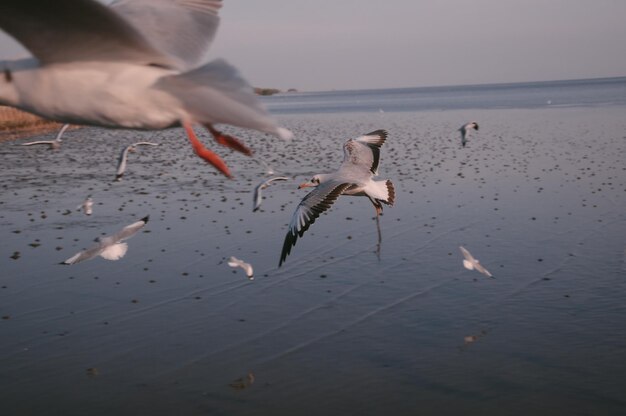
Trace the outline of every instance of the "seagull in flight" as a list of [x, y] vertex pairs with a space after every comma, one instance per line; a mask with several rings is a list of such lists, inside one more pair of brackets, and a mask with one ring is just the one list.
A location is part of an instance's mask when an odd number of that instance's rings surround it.
[[253, 266], [248, 263], [233, 256], [231, 256], [228, 260], [228, 265], [233, 268], [238, 267], [242, 268], [245, 272], [249, 280], [254, 280], [253, 271]]
[[262, 190], [263, 190], [270, 186], [272, 182], [289, 180], [290, 178], [282, 176], [276, 176], [278, 177], [273, 177], [263, 181], [256, 186], [254, 190], [254, 194], [253, 198], [254, 202], [253, 212], [255, 212], [260, 208], [262, 201]]
[[85, 250], [78, 253], [64, 261], [60, 264], [67, 265], [71, 265], [100, 256], [108, 260], [118, 260], [125, 256], [128, 249], [128, 244], [121, 241], [129, 239], [145, 226], [149, 219], [149, 215], [129, 225], [118, 232], [110, 236], [96, 238], [97, 244]]
[[[307, 187], [316, 188], [305, 196], [296, 209], [289, 226], [284, 242], [279, 263], [280, 267], [297, 241], [324, 211], [328, 210], [340, 195], [366, 196], [375, 207], [377, 220], [383, 209], [382, 203], [389, 205], [393, 205], [395, 201], [395, 191], [393, 183], [389, 180], [374, 181], [372, 178], [378, 174], [380, 150], [388, 135], [385, 130], [377, 130], [354, 139], [350, 139], [343, 145], [344, 159], [338, 170], [332, 173], [314, 175], [311, 180], [300, 185], [299, 189]], [[380, 243], [380, 228], [378, 227]]]
[[158, 143], [146, 142], [138, 142], [125, 147], [123, 150], [122, 150], [118, 159], [118, 163], [116, 172], [116, 176], [114, 181], [118, 182], [121, 181], [126, 169], [128, 153], [132, 153], [136, 152], [136, 147], [144, 145], [154, 146], [158, 146]]
[[249, 154], [250, 150], [238, 139], [216, 129], [215, 124], [224, 124], [265, 132], [283, 139], [289, 139], [293, 136], [289, 130], [279, 127], [256, 97], [252, 88], [232, 65], [220, 59], [208, 62], [206, 54], [219, 26], [222, 0], [115, 0], [109, 7], [95, 0], [2, 0], [0, 7], [0, 28], [19, 42], [32, 54], [32, 58], [0, 63], [0, 105], [9, 105], [60, 122], [114, 128], [156, 130], [183, 126], [196, 154], [228, 177], [232, 176], [229, 169], [217, 154], [201, 146], [193, 128], [197, 124], [204, 126], [219, 144]]
[[479, 260], [475, 259], [469, 251], [462, 246], [459, 246], [460, 249], [464, 257], [463, 264], [466, 269], [471, 270], [475, 270], [489, 277], [493, 277], [491, 273], [485, 268], [480, 264]]
[[460, 127], [458, 131], [460, 131], [461, 134], [462, 146], [465, 147], [467, 142], [467, 138], [471, 130], [473, 129], [477, 131], [479, 130], [479, 126], [476, 122], [472, 121], [472, 122], [467, 123]]
[[25, 143], [22, 143], [21, 146], [42, 145], [48, 145], [50, 150], [56, 151], [60, 149], [62, 141], [62, 137], [67, 128], [71, 125], [67, 124], [64, 124], [58, 133], [54, 140], [46, 141], [37, 141]]

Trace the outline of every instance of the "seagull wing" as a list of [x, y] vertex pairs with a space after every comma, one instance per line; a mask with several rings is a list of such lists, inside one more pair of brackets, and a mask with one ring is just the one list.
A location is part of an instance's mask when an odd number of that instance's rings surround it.
[[491, 273], [485, 268], [479, 263], [481, 262], [476, 261], [474, 264], [474, 268], [481, 273], [489, 277], [493, 277]]
[[369, 170], [372, 174], [377, 175], [380, 156], [380, 147], [384, 144], [388, 133], [384, 130], [377, 130], [357, 138], [348, 140], [344, 145], [344, 160], [341, 168], [348, 168], [352, 169], [356, 166], [361, 169]]
[[136, 142], [131, 145], [131, 147], [143, 145], [155, 146], [159, 146], [159, 144], [158, 143], [148, 142]]
[[[77, 61], [126, 61], [174, 68], [180, 64], [174, 59], [158, 51], [129, 23], [110, 8], [94, 0], [59, 0], [51, 1], [29, 0], [3, 0], [0, 4], [0, 28], [12, 36], [24, 46], [43, 64], [63, 63]], [[177, 28], [171, 28], [175, 33]]]
[[126, 253], [128, 249], [127, 243], [117, 243], [108, 246], [98, 254], [105, 259], [115, 261], [121, 259]]
[[121, 230], [115, 234], [110, 237], [114, 240], [112, 241], [119, 242], [125, 240], [131, 237], [135, 234], [142, 228], [145, 226], [149, 219], [149, 215], [140, 220], [133, 223], [125, 227]]
[[[206, 58], [206, 54], [219, 26], [219, 20], [218, 12], [222, 5], [222, 0], [119, 0], [111, 4], [111, 8], [120, 14], [140, 32], [156, 48], [163, 53], [178, 58], [183, 64], [185, 69], [192, 69], [203, 63]], [[167, 30], [163, 28], [173, 28], [173, 30]]]
[[67, 129], [68, 127], [69, 129], [70, 124], [64, 124], [58, 133], [55, 139], [55, 141], [60, 142], [63, 135]]
[[329, 209], [335, 201], [352, 183], [343, 183], [336, 181], [327, 181], [317, 186], [315, 189], [305, 196], [298, 206], [289, 225], [289, 229], [285, 238], [279, 264], [279, 268], [290, 253], [291, 249], [295, 245], [298, 238], [303, 236], [304, 232], [313, 224], [320, 214]]
[[46, 144], [44, 145], [51, 145], [52, 143], [52, 141], [35, 141], [33, 142], [23, 143], [19, 145], [23, 146], [40, 145]]
[[459, 247], [459, 248], [463, 255], [466, 260], [472, 263], [476, 263], [474, 262], [476, 261], [469, 251], [462, 246]]
[[231, 267], [239, 267], [243, 269], [248, 277], [251, 278], [253, 277], [253, 270], [252, 266], [248, 263], [233, 256], [231, 256], [228, 261], [228, 265]]
[[262, 202], [262, 190], [268, 187], [272, 182], [277, 181], [284, 181], [290, 179], [286, 177], [277, 176], [279, 177], [273, 177], [261, 182], [255, 187], [253, 199], [254, 203], [253, 212], [255, 212], [259, 209]]
[[124, 173], [126, 168], [128, 152], [134, 146], [132, 145], [125, 147], [120, 154], [119, 158], [118, 159], [118, 163], [116, 173], [116, 180], [120, 180]]
[[99, 255], [107, 247], [103, 244], [99, 243], [85, 250], [78, 253], [64, 261], [60, 264], [69, 265], [78, 263], [87, 260], [91, 259]]

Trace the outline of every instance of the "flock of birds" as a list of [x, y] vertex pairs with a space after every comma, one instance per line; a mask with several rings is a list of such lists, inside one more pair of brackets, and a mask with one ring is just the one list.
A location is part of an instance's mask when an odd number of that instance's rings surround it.
[[[220, 59], [208, 62], [206, 54], [219, 25], [222, 0], [156, 0], [149, 2], [134, 0], [118, 0], [107, 6], [93, 0], [61, 0], [53, 2], [41, 2], [34, 0], [4, 0], [0, 10], [0, 28], [18, 40], [33, 56], [25, 59], [0, 63], [4, 76], [0, 78], [0, 104], [12, 106], [64, 124], [55, 140], [24, 143], [25, 146], [44, 144], [56, 151], [60, 149], [62, 136], [70, 123], [111, 128], [158, 130], [182, 126], [195, 153], [227, 177], [232, 177], [229, 168], [216, 153], [206, 148], [193, 131], [194, 124], [203, 126], [219, 144], [248, 156], [254, 153], [242, 141], [217, 129], [215, 125], [224, 124], [260, 131], [288, 141], [293, 135], [290, 131], [277, 125], [256, 97], [251, 87], [232, 65]], [[381, 237], [378, 219], [384, 205], [394, 205], [396, 192], [391, 180], [372, 180], [378, 173], [380, 150], [387, 137], [387, 131], [377, 130], [346, 142], [343, 147], [344, 160], [336, 172], [315, 175], [299, 188], [314, 187], [297, 206], [288, 228], [279, 262], [280, 268], [297, 241], [324, 211], [328, 210], [340, 195], [366, 196], [375, 208], [379, 241]], [[147, 216], [112, 235], [98, 239], [97, 244], [61, 263], [70, 265], [100, 256], [109, 260], [121, 259], [129, 248], [124, 242], [145, 226], [148, 220]], [[125, 147], [120, 153], [115, 179], [120, 182], [126, 169], [128, 154], [134, 152], [138, 146], [158, 146], [151, 142], [138, 142]], [[288, 180], [283, 175], [263, 181], [254, 190], [254, 211], [258, 210], [262, 200], [262, 191], [274, 182]], [[490, 274], [462, 247], [465, 267]], [[470, 130], [478, 130], [478, 124], [472, 121], [459, 128], [464, 148]], [[250, 279], [253, 275], [252, 266], [232, 257], [227, 264], [244, 269]], [[92, 213], [93, 201], [89, 198], [80, 206], [88, 216]]]

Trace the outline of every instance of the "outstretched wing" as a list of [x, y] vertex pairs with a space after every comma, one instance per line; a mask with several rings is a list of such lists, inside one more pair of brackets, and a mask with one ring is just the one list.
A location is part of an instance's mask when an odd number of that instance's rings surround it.
[[110, 237], [114, 240], [112, 241], [119, 242], [125, 240], [131, 237], [135, 234], [142, 228], [145, 226], [149, 219], [149, 215], [140, 220], [125, 227], [121, 230], [115, 234]]
[[473, 263], [476, 261], [469, 251], [462, 246], [459, 247], [459, 248], [463, 255], [465, 259]]
[[333, 181], [329, 181], [318, 185], [315, 189], [305, 196], [298, 206], [289, 225], [289, 229], [285, 238], [279, 264], [279, 268], [290, 253], [292, 247], [295, 246], [298, 237], [302, 237], [306, 231], [324, 211], [328, 210], [338, 197], [352, 184]]
[[106, 247], [104, 244], [99, 243], [85, 250], [78, 253], [59, 264], [70, 265], [78, 263], [87, 260], [91, 259], [99, 255]]
[[344, 160], [341, 168], [348, 168], [352, 169], [355, 167], [362, 169], [369, 170], [372, 174], [377, 175], [380, 156], [380, 147], [384, 144], [388, 133], [384, 130], [377, 130], [354, 139], [348, 140], [344, 145]]

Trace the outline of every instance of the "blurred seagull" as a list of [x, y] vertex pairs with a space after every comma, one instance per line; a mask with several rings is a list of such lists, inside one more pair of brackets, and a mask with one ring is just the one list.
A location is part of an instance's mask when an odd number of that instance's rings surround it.
[[149, 219], [149, 215], [138, 221], [125, 227], [117, 233], [110, 236], [96, 238], [97, 244], [88, 249], [78, 253], [61, 263], [65, 265], [70, 265], [100, 256], [108, 260], [118, 260], [124, 256], [128, 249], [128, 244], [122, 242], [136, 234], [139, 230], [145, 226]]
[[126, 169], [128, 152], [133, 153], [136, 151], [136, 147], [142, 145], [158, 146], [160, 144], [149, 142], [138, 142], [125, 147], [122, 151], [119, 156], [115, 180], [113, 181], [121, 181]]
[[93, 201], [91, 197], [87, 197], [82, 204], [78, 205], [77, 208], [79, 210], [83, 210], [86, 216], [87, 215], [92, 215], [93, 211]]
[[464, 257], [463, 264], [466, 269], [471, 270], [476, 270], [481, 273], [489, 277], [493, 277], [491, 273], [480, 264], [479, 260], [475, 259], [468, 250], [461, 246], [460, 245], [460, 249]]
[[291, 179], [283, 176], [279, 176], [277, 177], [273, 177], [266, 180], [257, 185], [254, 190], [254, 203], [253, 212], [256, 212], [260, 208], [262, 201], [262, 190], [267, 188], [272, 182], [277, 181], [283, 181]]
[[207, 62], [206, 54], [219, 25], [218, 11], [222, 6], [222, 0], [116, 0], [108, 7], [95, 0], [57, 0], [50, 2], [35, 0], [2, 0], [0, 7], [0, 28], [13, 37], [32, 53], [32, 58], [9, 62], [0, 62], [0, 102], [60, 122], [108, 127], [153, 130], [183, 126], [197, 154], [225, 175], [231, 177], [230, 171], [218, 155], [206, 149], [200, 152], [192, 125], [200, 124], [207, 128], [217, 142], [238, 151], [251, 153], [239, 140], [216, 129], [214, 125], [220, 123], [261, 131], [285, 139], [293, 137], [291, 132], [277, 125], [256, 97], [252, 88], [234, 67], [222, 60]]
[[457, 130], [461, 132], [462, 146], [465, 147], [467, 142], [467, 138], [471, 129], [473, 129], [477, 131], [479, 130], [479, 125], [475, 122], [471, 121], [473, 122], [466, 123], [461, 127]]
[[[348, 140], [343, 146], [344, 154], [344, 160], [337, 171], [329, 174], [316, 174], [311, 180], [300, 185], [298, 189], [306, 187], [315, 187], [315, 189], [305, 196], [298, 206], [289, 225], [289, 229], [285, 238], [279, 264], [280, 267], [297, 241], [322, 212], [326, 211], [340, 195], [367, 196], [375, 207], [377, 221], [382, 209], [382, 203], [393, 205], [395, 198], [395, 190], [392, 182], [388, 180], [374, 181], [373, 176], [377, 175], [380, 155], [380, 148], [384, 143], [387, 137], [387, 132], [383, 130], [377, 130], [360, 137]], [[380, 242], [380, 228], [378, 227], [379, 244]]]
[[253, 269], [251, 265], [233, 256], [231, 256], [228, 261], [228, 265], [233, 268], [238, 267], [242, 268], [245, 272], [249, 280], [254, 280], [253, 273]]
[[25, 143], [22, 143], [21, 146], [42, 145], [48, 145], [50, 150], [56, 151], [60, 149], [62, 141], [62, 136], [67, 128], [69, 127], [69, 124], [64, 124], [58, 133], [55, 139], [50, 141], [37, 141]]

